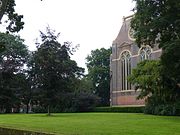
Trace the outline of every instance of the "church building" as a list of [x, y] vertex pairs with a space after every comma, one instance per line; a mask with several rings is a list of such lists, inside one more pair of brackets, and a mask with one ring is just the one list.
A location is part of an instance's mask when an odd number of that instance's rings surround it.
[[110, 85], [110, 102], [111, 106], [135, 106], [144, 105], [146, 101], [142, 100], [137, 100], [136, 98], [139, 94], [139, 90], [135, 91], [134, 86], [132, 85], [128, 82], [127, 77], [131, 72], [133, 68], [135, 68], [138, 62], [148, 59], [157, 59], [159, 58], [161, 54], [161, 50], [157, 47], [151, 48], [149, 45], [141, 46], [141, 48], [138, 47], [133, 36], [133, 31], [130, 26], [130, 23], [133, 16], [128, 16], [123, 18], [123, 24], [117, 37], [113, 42], [112, 47], [112, 51], [110, 63], [110, 72], [111, 76]]

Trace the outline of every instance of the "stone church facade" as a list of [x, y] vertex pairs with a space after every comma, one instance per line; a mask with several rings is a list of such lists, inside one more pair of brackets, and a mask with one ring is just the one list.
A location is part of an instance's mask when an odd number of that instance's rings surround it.
[[160, 49], [156, 47], [152, 48], [150, 46], [146, 45], [139, 48], [135, 42], [135, 40], [133, 37], [133, 31], [130, 27], [130, 24], [132, 16], [128, 16], [123, 18], [123, 24], [117, 37], [113, 42], [112, 46], [112, 50], [110, 66], [111, 79], [110, 82], [110, 102], [111, 106], [133, 106], [144, 105], [144, 100], [137, 100], [136, 98], [139, 94], [140, 91], [136, 91], [134, 90], [134, 86], [129, 83], [127, 79], [127, 75], [131, 74], [132, 69], [136, 67], [137, 63], [146, 59], [157, 59], [159, 58], [161, 54], [161, 50]]

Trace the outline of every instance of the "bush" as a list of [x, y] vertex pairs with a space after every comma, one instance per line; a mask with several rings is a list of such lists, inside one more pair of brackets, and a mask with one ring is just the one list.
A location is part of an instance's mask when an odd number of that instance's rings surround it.
[[77, 111], [75, 112], [86, 112], [93, 111], [93, 110], [96, 106], [98, 103], [100, 99], [95, 95], [90, 93], [84, 92], [80, 92], [82, 93], [77, 93], [73, 101], [72, 108], [75, 108], [73, 109]]
[[145, 113], [149, 114], [160, 115], [165, 115], [170, 116], [177, 115], [177, 110], [175, 106], [170, 104], [159, 104], [161, 105], [153, 106], [147, 105], [145, 108]]
[[116, 112], [131, 113], [143, 113], [144, 111], [144, 106], [139, 106], [141, 107], [98, 107], [94, 109], [94, 112]]
[[[98, 103], [100, 99], [95, 95], [91, 93], [83, 92], [80, 92], [76, 93], [67, 93], [63, 95], [61, 99], [60, 98], [56, 105], [52, 106], [50, 110], [51, 112], [51, 113], [68, 112], [87, 112], [91, 111], [95, 108]], [[43, 106], [37, 105], [38, 106], [34, 106], [32, 111], [36, 113], [47, 113], [47, 108]]]
[[173, 102], [167, 102], [169, 103], [163, 102], [156, 97], [157, 98], [153, 97], [151, 97], [148, 99], [148, 103], [147, 101], [144, 111], [146, 114], [161, 115], [165, 115], [169, 116], [180, 115], [180, 101], [175, 103]]
[[39, 106], [33, 106], [32, 108], [32, 112], [37, 113], [47, 113], [47, 109], [45, 107], [41, 106], [37, 105]]

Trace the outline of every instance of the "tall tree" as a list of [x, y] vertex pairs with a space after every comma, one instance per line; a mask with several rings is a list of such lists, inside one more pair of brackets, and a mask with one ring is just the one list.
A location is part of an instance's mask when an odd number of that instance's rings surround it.
[[[165, 97], [161, 102], [165, 104], [169, 103], [171, 104], [175, 104], [180, 101], [180, 48], [179, 43], [180, 45], [180, 6], [179, 1], [175, 0], [133, 0], [136, 1], [135, 14], [133, 19], [132, 20], [131, 25], [135, 32], [134, 36], [135, 36], [137, 44], [140, 46], [143, 45], [149, 45], [153, 47], [157, 46], [158, 47], [162, 49], [162, 52], [161, 59], [160, 63], [162, 67], [160, 71], [160, 77], [162, 78], [162, 82], [161, 85], [163, 90], [162, 92]], [[152, 93], [152, 100], [148, 100], [152, 103], [154, 95]]]
[[131, 25], [136, 32], [135, 34], [136, 42], [140, 45], [150, 45], [152, 46], [158, 44], [160, 48], [163, 47], [167, 46], [165, 45], [170, 43], [168, 42], [173, 42], [178, 39], [179, 39], [180, 35], [180, 8], [179, 1], [175, 0], [133, 0], [136, 1], [135, 14], [133, 19]]
[[136, 41], [140, 47], [140, 45], [142, 45], [159, 46], [157, 47], [162, 48], [162, 54], [161, 61], [163, 66], [163, 70], [166, 75], [166, 79], [171, 80], [172, 84], [175, 85], [174, 89], [180, 89], [180, 52], [180, 46], [179, 48], [180, 40], [180, 6], [179, 1], [175, 0], [133, 0], [137, 2], [136, 3], [135, 14], [131, 24], [133, 29], [135, 30], [135, 35]]
[[17, 75], [18, 74], [23, 72], [23, 68], [24, 64], [25, 63], [28, 56], [28, 51], [27, 46], [25, 46], [22, 39], [19, 38], [21, 37], [11, 35], [11, 34], [0, 33], [0, 42], [4, 44], [5, 44], [5, 49], [4, 51], [0, 53], [0, 95], [1, 109], [5, 109], [9, 112], [11, 108], [12, 108], [16, 101], [18, 92], [17, 90], [20, 85], [14, 85], [14, 81], [16, 81], [16, 79], [15, 79]]
[[53, 105], [57, 103], [58, 99], [61, 98], [61, 94], [64, 93], [69, 92], [73, 90], [73, 83], [74, 79], [79, 77], [83, 74], [83, 69], [77, 66], [77, 63], [70, 58], [70, 54], [72, 54], [73, 49], [70, 42], [65, 42], [61, 45], [58, 41], [59, 34], [55, 35], [55, 31], [51, 30], [48, 26], [46, 33], [41, 32], [41, 37], [42, 43], [38, 46], [37, 47], [37, 51], [35, 51], [32, 61], [32, 70], [34, 75], [35, 87], [40, 90], [39, 91], [39, 101], [45, 105], [47, 107], [48, 111], [48, 115], [50, 115], [50, 109]]
[[88, 76], [91, 80], [93, 84], [94, 91], [101, 99], [101, 105], [105, 106], [108, 105], [109, 105], [110, 91], [109, 93], [110, 85], [110, 65], [110, 60], [111, 48], [107, 49], [103, 48], [99, 49], [98, 49], [91, 51], [91, 54], [87, 56], [86, 60], [87, 60], [88, 75]]

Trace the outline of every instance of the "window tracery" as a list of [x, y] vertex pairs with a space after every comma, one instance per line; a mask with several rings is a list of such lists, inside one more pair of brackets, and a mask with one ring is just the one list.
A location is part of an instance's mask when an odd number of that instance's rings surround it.
[[128, 81], [127, 78], [130, 73], [131, 75], [131, 57], [130, 52], [126, 51], [124, 51], [121, 55], [121, 60], [120, 58], [121, 62], [121, 82], [122, 80], [121, 85], [121, 89], [124, 90], [129, 90], [131, 89], [131, 85]]
[[145, 60], [149, 60], [151, 57], [151, 47], [149, 46], [145, 46], [141, 48], [139, 53], [140, 57], [141, 62], [142, 61]]

